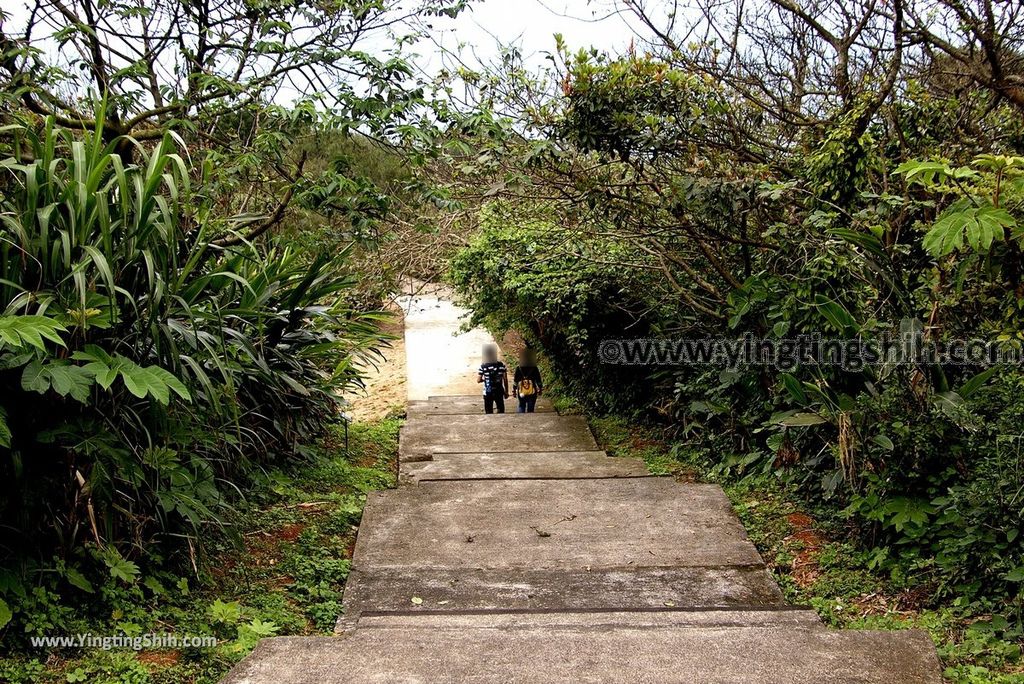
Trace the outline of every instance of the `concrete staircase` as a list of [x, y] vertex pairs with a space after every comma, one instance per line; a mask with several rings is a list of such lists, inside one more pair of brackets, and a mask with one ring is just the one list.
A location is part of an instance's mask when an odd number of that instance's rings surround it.
[[811, 610], [788, 606], [719, 487], [648, 476], [642, 461], [612, 458], [599, 450], [583, 418], [557, 415], [543, 398], [535, 415], [483, 415], [479, 396], [435, 396], [411, 403], [400, 443], [400, 488], [370, 495], [361, 525], [336, 637], [266, 639], [225, 678], [231, 684], [378, 682], [651, 682], [793, 684], [856, 683], [938, 684], [941, 680], [934, 646], [923, 632], [828, 631]]

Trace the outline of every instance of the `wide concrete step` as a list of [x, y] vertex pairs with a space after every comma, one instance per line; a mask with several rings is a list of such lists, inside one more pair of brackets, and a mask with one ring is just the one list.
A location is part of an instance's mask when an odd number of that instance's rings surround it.
[[779, 608], [785, 606], [782, 594], [769, 572], [761, 566], [713, 567], [635, 567], [540, 570], [525, 568], [482, 569], [380, 567], [369, 569], [358, 566], [349, 575], [344, 596], [344, 619], [340, 627], [347, 628], [367, 612], [404, 611], [414, 614], [432, 612], [487, 611], [496, 615], [502, 612], [547, 610], [556, 611], [660, 610], [671, 608]]
[[369, 494], [354, 554], [354, 566], [366, 570], [381, 567], [583, 569], [606, 567], [695, 567], [760, 565], [761, 559], [732, 510], [727, 498], [718, 485], [678, 483], [669, 478], [648, 477], [574, 480], [504, 480], [424, 482], [418, 486]]
[[646, 477], [621, 479], [426, 481], [417, 486], [369, 494], [354, 554], [354, 569], [347, 582], [344, 600], [346, 624], [365, 611], [422, 610], [554, 610], [655, 609], [670, 606], [709, 607], [782, 605], [782, 596], [718, 486], [677, 483], [669, 478]]
[[[438, 415], [483, 414], [484, 408], [482, 396], [478, 395], [455, 395], [442, 397], [432, 397], [426, 400], [409, 401], [407, 408], [408, 416]], [[538, 398], [535, 409], [539, 413], [547, 413], [554, 412], [554, 407], [549, 399], [543, 396]], [[514, 396], [506, 401], [506, 411], [514, 412], [518, 404]]]
[[609, 477], [635, 477], [649, 475], [647, 468], [642, 460], [627, 458], [610, 458], [602, 451], [581, 451], [577, 452], [502, 452], [458, 454], [434, 453], [430, 461], [408, 462], [400, 464], [400, 475], [404, 483], [431, 480], [518, 478], [586, 478]]
[[366, 611], [398, 610], [420, 605], [424, 610], [633, 609], [691, 606], [781, 605], [781, 596], [721, 489], [717, 485], [681, 484], [669, 478], [643, 477], [614, 479], [481, 480], [425, 481], [416, 486], [369, 494], [344, 595], [345, 623]]
[[458, 630], [471, 628], [479, 630], [529, 630], [557, 628], [561, 629], [600, 630], [611, 628], [657, 628], [730, 627], [781, 627], [804, 630], [823, 630], [824, 626], [816, 612], [810, 608], [781, 606], [755, 607], [741, 608], [665, 608], [646, 610], [519, 610], [496, 613], [484, 611], [445, 612], [437, 611], [405, 611], [364, 613], [359, 620], [358, 629], [363, 630], [383, 629]]
[[[481, 403], [481, 393], [477, 393], [461, 395], [432, 395], [427, 399], [431, 402], [453, 404], [457, 404], [465, 402], [472, 402]], [[538, 403], [545, 402], [550, 403], [550, 399], [545, 396], [538, 398]]]
[[939, 667], [931, 641], [924, 632], [833, 631], [794, 627], [790, 625], [749, 627], [725, 626], [633, 626], [609, 621], [586, 625], [532, 625], [522, 628], [507, 625], [485, 628], [455, 624], [442, 628], [430, 623], [361, 629], [339, 637], [266, 639], [223, 680], [231, 684], [336, 684], [355, 682], [513, 682], [626, 682], [674, 684], [940, 684]]
[[552, 413], [519, 414], [507, 413], [491, 415], [427, 415], [410, 418], [401, 429], [399, 447], [400, 460], [428, 460], [436, 453], [466, 453], [584, 451], [599, 450], [584, 418], [580, 416], [562, 416]]
[[809, 608], [780, 606], [768, 608], [695, 609], [675, 608], [643, 610], [553, 611], [534, 611], [528, 610], [494, 613], [483, 611], [446, 612], [432, 611], [407, 611], [364, 614], [358, 624], [359, 629], [399, 629], [403, 628], [444, 630], [451, 629], [514, 630], [569, 628], [584, 630], [603, 630], [609, 628], [660, 628], [729, 627], [785, 627], [795, 629], [825, 629], [816, 611]]

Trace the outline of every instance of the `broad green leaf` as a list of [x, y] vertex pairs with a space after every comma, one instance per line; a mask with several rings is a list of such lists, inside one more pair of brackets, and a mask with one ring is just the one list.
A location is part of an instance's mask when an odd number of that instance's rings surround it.
[[963, 236], [966, 219], [961, 212], [943, 214], [926, 234], [923, 241], [923, 248], [934, 257], [944, 256], [962, 247], [964, 240]]
[[62, 396], [69, 396], [82, 403], [87, 403], [93, 382], [93, 377], [91, 373], [83, 368], [77, 366], [61, 364], [51, 364], [44, 367], [43, 371], [49, 376], [52, 389]]
[[803, 427], [821, 424], [828, 422], [827, 419], [818, 414], [809, 412], [798, 412], [781, 419], [777, 423], [789, 427]]
[[888, 451], [894, 451], [895, 446], [891, 439], [884, 435], [874, 435], [871, 440], [884, 449]]
[[234, 624], [241, 618], [242, 612], [241, 604], [237, 601], [225, 602], [220, 599], [216, 599], [207, 609], [207, 613], [212, 622], [226, 624]]
[[8, 604], [0, 597], [0, 628], [2, 628], [8, 624], [13, 618], [13, 613]]
[[7, 417], [6, 413], [2, 407], [0, 407], [0, 447], [10, 448], [12, 444], [12, 434], [6, 421]]
[[280, 628], [273, 621], [264, 621], [257, 618], [245, 625], [247, 629], [251, 631], [254, 635], [261, 637], [271, 636], [277, 632]]
[[867, 232], [836, 228], [829, 232], [847, 242], [863, 249], [875, 255], [883, 258], [887, 256], [884, 246], [879, 238], [872, 234]]
[[147, 370], [155, 377], [156, 381], [160, 382], [184, 400], [191, 401], [191, 395], [188, 389], [176, 376], [165, 369], [158, 366], [150, 366]]
[[47, 375], [44, 373], [42, 364], [39, 360], [35, 360], [25, 366], [21, 379], [21, 383], [22, 389], [39, 393], [46, 393], [50, 388], [50, 383]]
[[100, 362], [93, 362], [83, 366], [83, 369], [92, 374], [97, 384], [104, 390], [109, 390], [118, 375], [118, 370], [114, 367], [107, 366]]
[[64, 571], [64, 576], [71, 585], [88, 593], [94, 593], [94, 589], [92, 585], [78, 569], [71, 567], [66, 567]]
[[56, 321], [45, 316], [33, 315], [9, 315], [0, 317], [0, 349], [5, 346], [16, 347], [31, 347], [41, 350], [45, 350], [44, 340], [48, 340], [62, 347], [66, 346], [57, 332], [66, 332], [66, 328]]
[[1024, 582], [1024, 565], [1022, 565], [1013, 569], [1004, 576], [1007, 581], [1016, 582]]
[[1024, 167], [1024, 157], [1003, 155], [987, 154], [981, 154], [976, 156], [973, 162], [975, 166], [989, 170], [997, 170], [1011, 168], [1019, 168]]
[[1016, 220], [1005, 210], [990, 205], [972, 206], [965, 200], [953, 205], [940, 216], [926, 234], [923, 241], [923, 247], [935, 258], [941, 257], [963, 248], [965, 244], [974, 250], [982, 252], [989, 250], [994, 242], [1003, 240], [1007, 229], [1011, 229], [1017, 226]]
[[124, 558], [114, 551], [104, 556], [104, 561], [108, 568], [111, 577], [125, 581], [127, 583], [133, 584], [140, 573], [140, 570], [137, 564]]
[[143, 585], [148, 588], [154, 595], [161, 596], [166, 594], [166, 589], [159, 580], [151, 576], [147, 576], [143, 581]]
[[839, 332], [844, 333], [856, 328], [856, 321], [850, 313], [840, 304], [822, 295], [818, 295], [815, 301], [815, 305], [818, 310]]
[[953, 171], [946, 162], [911, 160], [900, 165], [895, 169], [895, 173], [903, 175], [908, 182], [916, 182], [925, 185], [930, 185], [951, 175]]
[[958, 389], [957, 394], [965, 399], [968, 398], [983, 386], [998, 370], [998, 366], [993, 366], [972, 377]]
[[788, 373], [783, 373], [781, 377], [785, 388], [792, 398], [797, 402], [802, 405], [807, 403], [807, 399], [806, 394], [803, 389], [802, 383], [794, 376]]
[[155, 393], [153, 379], [149, 376], [144, 369], [134, 364], [131, 365], [123, 364], [120, 370], [120, 374], [128, 391], [139, 399], [144, 398], [152, 394], [161, 403], [166, 403], [166, 400], [162, 401], [159, 395], [159, 387]]

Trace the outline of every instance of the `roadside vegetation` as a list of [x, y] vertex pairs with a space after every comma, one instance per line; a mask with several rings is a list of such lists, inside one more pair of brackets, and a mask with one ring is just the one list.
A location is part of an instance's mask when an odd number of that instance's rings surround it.
[[79, 634], [136, 636], [165, 633], [217, 639], [216, 647], [83, 649], [74, 647], [36, 649], [27, 647], [0, 659], [0, 680], [13, 684], [81, 682], [100, 684], [142, 683], [213, 684], [265, 636], [332, 634], [340, 613], [341, 595], [350, 567], [352, 550], [367, 493], [395, 485], [399, 418], [389, 418], [376, 423], [354, 424], [347, 431], [341, 422], [330, 423], [323, 439], [302, 447], [302, 457], [295, 462], [263, 473], [226, 517], [223, 526], [206, 541], [198, 576], [189, 568], [160, 567], [151, 560], [149, 569], [106, 577], [89, 586], [89, 602], [98, 601], [97, 609], [86, 612], [62, 599], [55, 576], [51, 590], [33, 591], [29, 599], [33, 608], [30, 620], [19, 620], [26, 637]]
[[[389, 483], [388, 468], [347, 461], [337, 440], [343, 402], [389, 342], [382, 306], [400, 271], [378, 257], [420, 194], [412, 184], [407, 136], [428, 106], [399, 45], [381, 60], [363, 49], [393, 27], [458, 9], [458, 2], [206, 3], [166, 0], [149, 3], [40, 0], [0, 9], [0, 649], [2, 681], [213, 681], [266, 634], [329, 631], [335, 619], [362, 492]], [[41, 651], [30, 646], [32, 637], [145, 635], [151, 632], [217, 636], [222, 644], [211, 652]], [[296, 88], [292, 99], [277, 96], [285, 82]], [[382, 455], [387, 426], [375, 429]]]

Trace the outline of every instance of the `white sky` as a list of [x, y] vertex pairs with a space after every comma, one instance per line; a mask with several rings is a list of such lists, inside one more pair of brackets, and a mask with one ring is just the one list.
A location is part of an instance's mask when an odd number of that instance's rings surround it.
[[[622, 16], [612, 12], [610, 0], [477, 0], [454, 20], [445, 19], [430, 22], [434, 29], [434, 39], [446, 49], [454, 51], [464, 43], [463, 55], [475, 54], [482, 62], [498, 54], [497, 43], [512, 44], [520, 48], [528, 64], [538, 65], [543, 61], [543, 53], [554, 51], [554, 34], [561, 33], [570, 48], [592, 47], [611, 52], [624, 51], [630, 43], [633, 33]], [[418, 65], [430, 74], [437, 69], [437, 47], [429, 41], [422, 41], [416, 45], [416, 51], [423, 58]]]
[[[520, 49], [527, 67], [538, 68], [544, 65], [544, 54], [555, 51], [554, 34], [561, 33], [570, 48], [595, 47], [602, 51], [623, 52], [629, 45], [633, 34], [624, 17], [613, 11], [613, 0], [472, 0], [467, 8], [454, 19], [443, 17], [429, 18], [430, 37], [406, 48], [418, 56], [412, 62], [428, 78], [433, 76], [446, 64], [442, 54], [446, 50], [459, 54], [462, 61], [472, 66], [490, 61], [499, 55], [499, 45], [513, 45]], [[28, 14], [26, 0], [0, 0], [10, 19], [7, 29], [19, 33]], [[300, 94], [292, 85], [283, 82], [276, 98], [280, 102], [291, 101]], [[36, 44], [45, 51], [58, 49], [51, 41]], [[382, 52], [393, 46], [384, 36], [380, 36]], [[374, 51], [372, 44], [364, 44], [363, 49]]]

